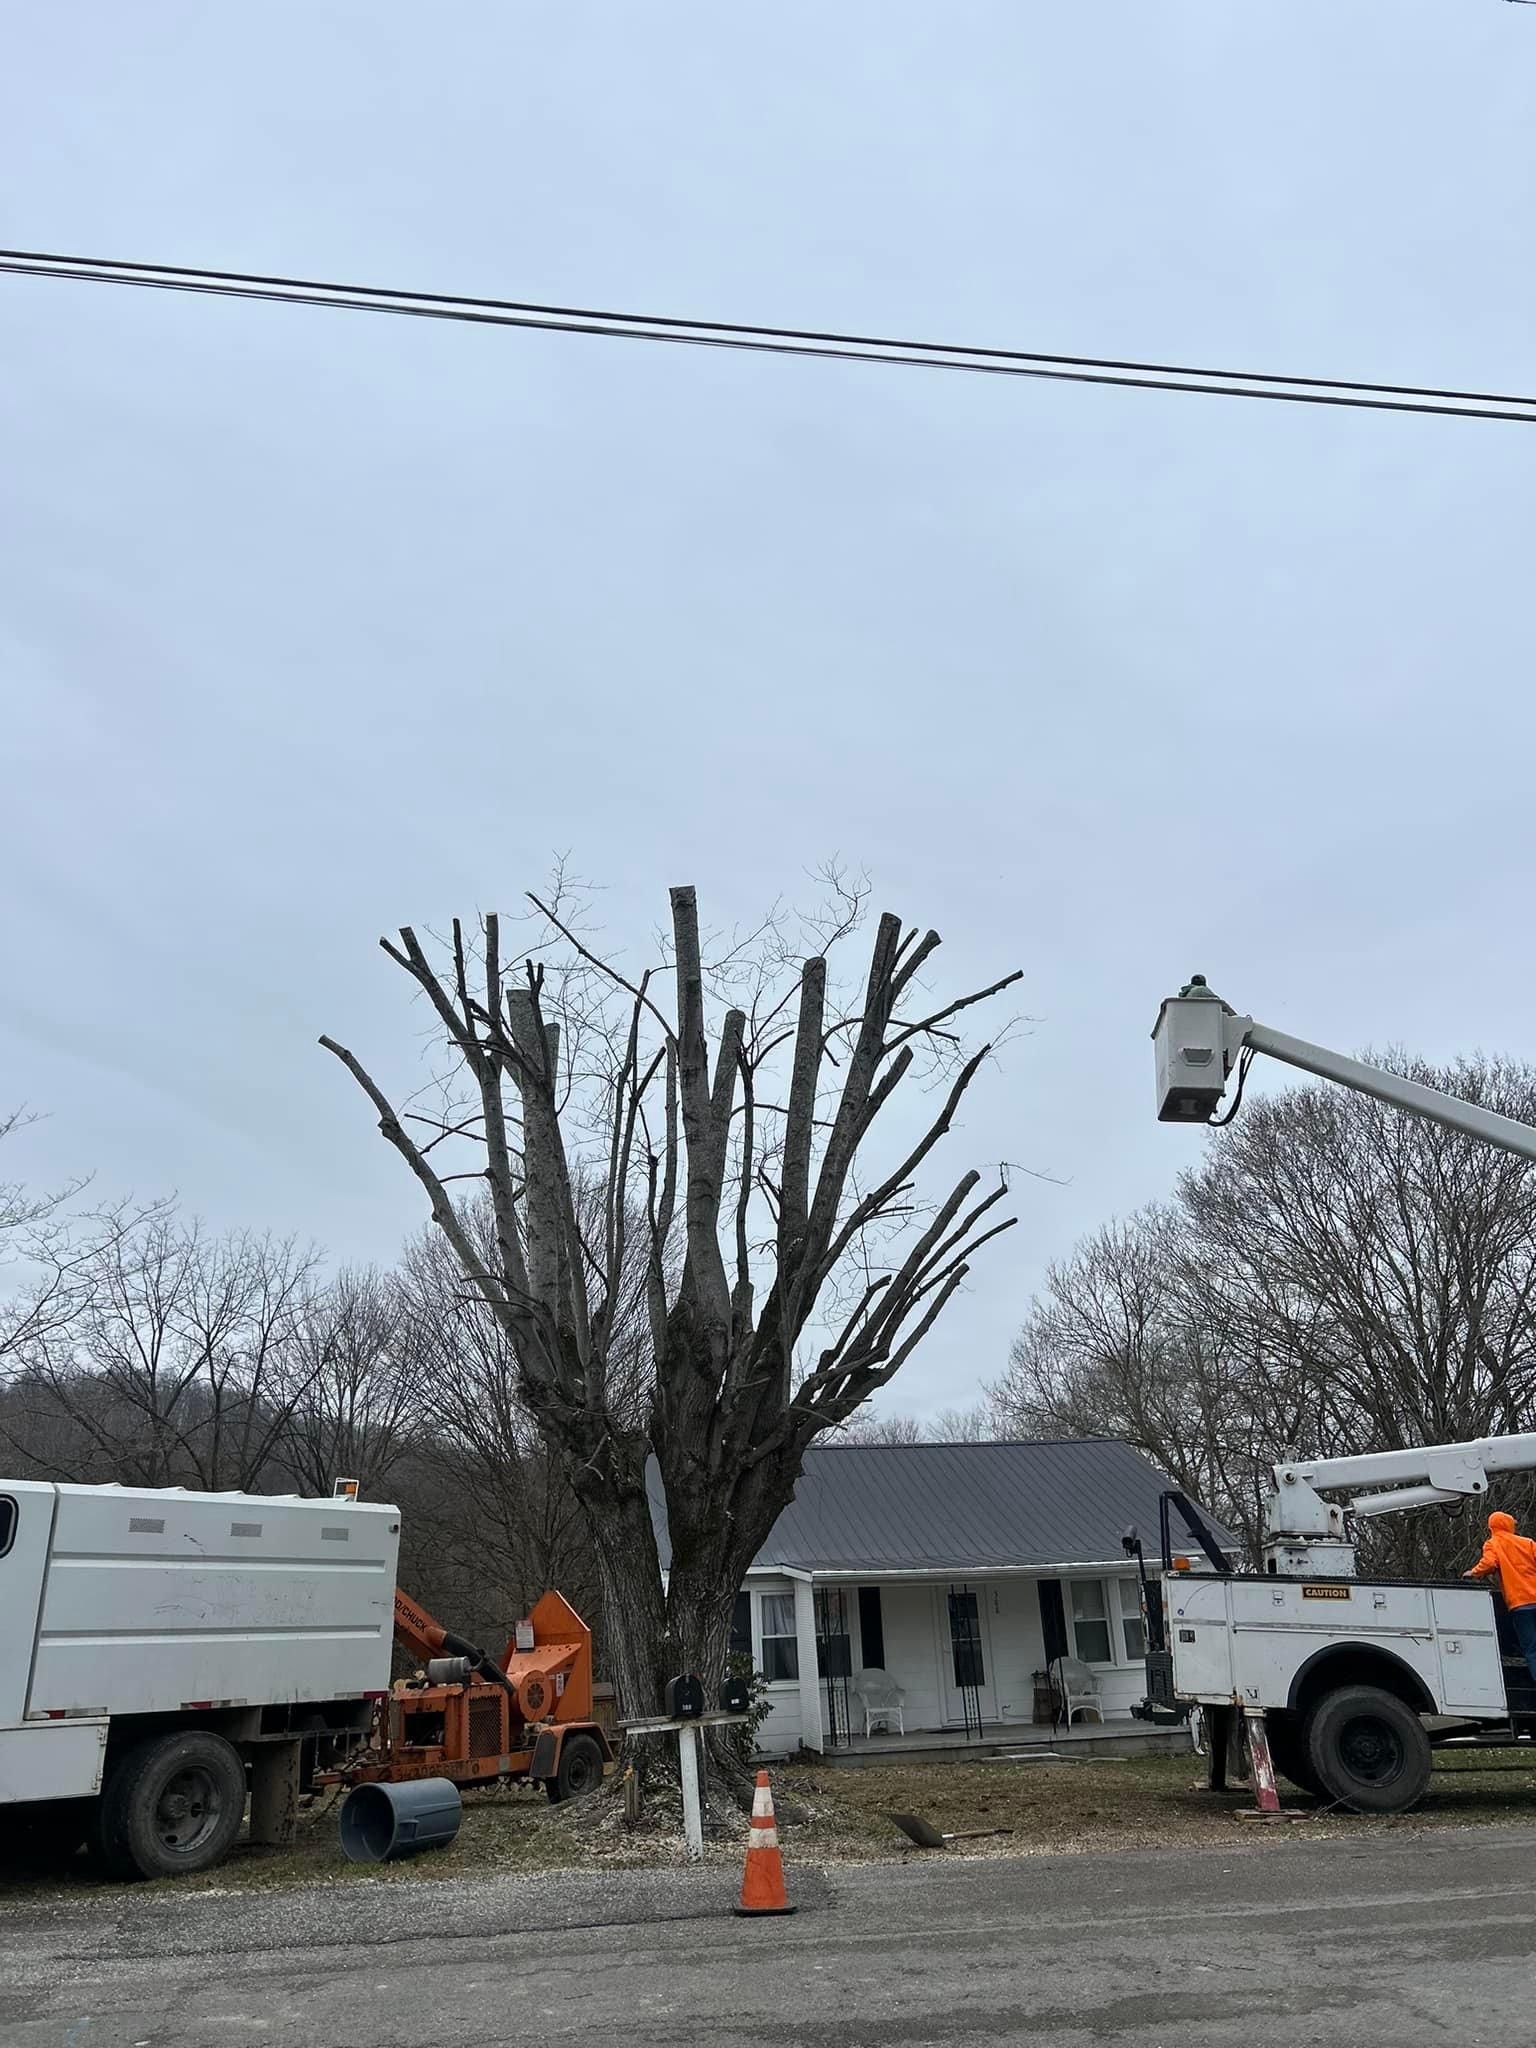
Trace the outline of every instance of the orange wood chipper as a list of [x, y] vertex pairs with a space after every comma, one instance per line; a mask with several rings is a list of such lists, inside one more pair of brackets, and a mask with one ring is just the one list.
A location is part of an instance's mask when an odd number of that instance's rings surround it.
[[577, 1797], [596, 1788], [614, 1754], [606, 1733], [592, 1720], [592, 1655], [590, 1630], [558, 1591], [546, 1591], [516, 1629], [501, 1663], [443, 1627], [402, 1589], [395, 1589], [395, 1637], [401, 1646], [424, 1661], [419, 1675], [397, 1682], [378, 1708], [369, 1747], [345, 1767], [325, 1775], [328, 1781], [348, 1784], [444, 1777], [462, 1787], [507, 1779], [540, 1781], [552, 1802]]

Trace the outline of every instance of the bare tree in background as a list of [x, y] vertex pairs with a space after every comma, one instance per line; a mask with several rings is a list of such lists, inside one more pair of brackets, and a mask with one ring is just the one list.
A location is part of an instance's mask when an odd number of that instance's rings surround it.
[[946, 1407], [934, 1416], [928, 1430], [929, 1440], [942, 1443], [976, 1443], [996, 1440], [997, 1432], [989, 1406], [985, 1401], [978, 1401], [968, 1408]]
[[[0, 1255], [9, 1256], [17, 1233], [35, 1227], [53, 1213], [78, 1187], [51, 1194], [40, 1194], [20, 1181], [0, 1180]], [[21, 1108], [0, 1114], [0, 1143], [36, 1121], [36, 1117]]]
[[830, 1440], [833, 1445], [860, 1446], [878, 1445], [889, 1446], [908, 1446], [928, 1441], [927, 1434], [921, 1422], [910, 1414], [881, 1414], [867, 1410], [853, 1416]]
[[951, 1407], [939, 1411], [927, 1422], [906, 1413], [880, 1414], [869, 1408], [860, 1411], [834, 1436], [833, 1443], [853, 1446], [868, 1445], [907, 1446], [932, 1443], [970, 1443], [994, 1440], [997, 1433], [991, 1408], [983, 1401], [967, 1409]]
[[161, 1204], [146, 1212], [110, 1211], [45, 1249], [36, 1292], [50, 1304], [45, 1318], [31, 1317], [32, 1333], [11, 1356], [11, 1392], [0, 1423], [68, 1448], [69, 1465], [58, 1478], [97, 1477], [151, 1486], [186, 1484], [208, 1489], [255, 1489], [279, 1454], [292, 1412], [316, 1369], [297, 1340], [316, 1259], [290, 1242], [238, 1233], [218, 1239]]
[[328, 1494], [337, 1476], [355, 1477], [365, 1498], [386, 1495], [402, 1457], [420, 1443], [430, 1350], [398, 1277], [368, 1269], [342, 1269], [326, 1286], [308, 1291], [293, 1329], [290, 1396], [282, 1436], [282, 1455], [300, 1488], [314, 1495]]
[[[434, 1470], [459, 1496], [458, 1512], [438, 1515], [439, 1536], [465, 1574], [488, 1568], [520, 1613], [547, 1586], [557, 1586], [581, 1608], [595, 1589], [584, 1519], [560, 1458], [552, 1453], [522, 1395], [518, 1367], [507, 1332], [479, 1289], [468, 1283], [453, 1248], [441, 1232], [431, 1227], [406, 1247], [400, 1279], [423, 1358], [423, 1405], [432, 1430]], [[460, 1209], [461, 1226], [488, 1267], [495, 1254], [494, 1215], [484, 1192]], [[614, 1403], [633, 1418], [639, 1401], [638, 1362], [619, 1344]]]
[[[57, 1189], [41, 1193], [18, 1180], [0, 1180], [0, 1276], [19, 1268], [30, 1276], [28, 1284], [9, 1287], [0, 1301], [0, 1362], [68, 1317], [74, 1297], [72, 1256], [63, 1255], [72, 1242], [66, 1234], [64, 1212], [87, 1184], [84, 1176]], [[0, 1115], [0, 1143], [37, 1121], [34, 1115], [19, 1109]]]
[[[1221, 1318], [1269, 1375], [1290, 1382], [1298, 1397], [1297, 1447], [1304, 1452], [1397, 1448], [1527, 1430], [1536, 1418], [1536, 1169], [1514, 1156], [1362, 1096], [1313, 1085], [1255, 1103], [1179, 1189]], [[1438, 1513], [1383, 1518], [1368, 1531], [1374, 1558], [1392, 1570], [1444, 1569], [1463, 1554], [1470, 1537], [1459, 1521]], [[1411, 1077], [1526, 1121], [1536, 1118], [1536, 1074], [1512, 1063], [1477, 1059], [1441, 1069], [1395, 1061]]]
[[[998, 1423], [1033, 1433], [1118, 1435], [1134, 1443], [1256, 1545], [1269, 1465], [1287, 1454], [1334, 1455], [1460, 1440], [1529, 1429], [1536, 1420], [1536, 1171], [1519, 1159], [1367, 1098], [1313, 1085], [1252, 1102], [1179, 1185], [1176, 1202], [1098, 1231], [1050, 1273], [992, 1396]], [[1374, 1564], [1392, 1572], [1447, 1571], [1465, 1559], [1475, 1520], [1458, 1511], [1378, 1518], [1363, 1532]], [[1510, 1063], [1470, 1060], [1442, 1070], [1400, 1062], [1413, 1077], [1531, 1122], [1536, 1111], [1536, 1073]]]
[[1255, 1354], [1239, 1344], [1203, 1276], [1185, 1216], [1175, 1208], [1154, 1207], [1095, 1232], [1047, 1272], [1046, 1283], [1012, 1347], [1007, 1373], [990, 1388], [992, 1423], [1000, 1435], [1050, 1439], [1108, 1437], [1130, 1442], [1252, 1544], [1256, 1544], [1267, 1466], [1302, 1428], [1302, 1386], [1294, 1372], [1276, 1375], [1256, 1368]]
[[[920, 1210], [918, 1180], [991, 1048], [964, 1049], [955, 1033], [961, 1014], [1019, 978], [937, 1002], [922, 987], [940, 939], [880, 918], [863, 987], [845, 1008], [830, 991], [826, 951], [852, 929], [858, 904], [846, 901], [802, 958], [780, 921], [715, 953], [702, 936], [693, 889], [674, 888], [663, 967], [630, 972], [589, 945], [561, 903], [538, 905], [538, 957], [509, 972], [499, 918], [487, 915], [473, 940], [457, 922], [440, 957], [407, 928], [383, 947], [429, 1003], [452, 1059], [448, 1100], [435, 1120], [397, 1106], [347, 1048], [322, 1039], [371, 1099], [384, 1135], [423, 1186], [435, 1221], [505, 1337], [521, 1398], [556, 1455], [584, 1513], [601, 1575], [613, 1672], [625, 1712], [654, 1711], [665, 1679], [677, 1670], [723, 1671], [733, 1596], [792, 1490], [808, 1443], [843, 1422], [897, 1371], [963, 1281], [976, 1250], [1006, 1225], [974, 1170]], [[638, 1217], [646, 1270], [647, 1392], [640, 1416], [615, 1399], [613, 1360]], [[449, 1192], [453, 1151], [467, 1152], [494, 1209], [494, 1258], [475, 1242]], [[665, 1496], [673, 1556], [665, 1592], [647, 1496], [646, 1461], [654, 1451]], [[891, 1107], [904, 1082], [927, 1070], [934, 1084], [915, 1118]], [[603, 1191], [598, 1223], [584, 1223], [576, 1191], [585, 1182]]]

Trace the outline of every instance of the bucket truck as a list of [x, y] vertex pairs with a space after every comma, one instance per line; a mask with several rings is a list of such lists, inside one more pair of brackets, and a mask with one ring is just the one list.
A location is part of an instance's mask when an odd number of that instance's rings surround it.
[[[1536, 1737], [1536, 1686], [1521, 1659], [1502, 1656], [1496, 1608], [1486, 1582], [1360, 1579], [1355, 1570], [1354, 1519], [1482, 1498], [1497, 1475], [1536, 1469], [1536, 1433], [1338, 1458], [1284, 1459], [1274, 1465], [1259, 1572], [1234, 1574], [1191, 1503], [1170, 1496], [1213, 1568], [1197, 1572], [1174, 1553], [1165, 1503], [1161, 1581], [1148, 1584], [1148, 1693], [1142, 1717], [1169, 1722], [1200, 1708], [1210, 1724], [1213, 1782], [1222, 1782], [1228, 1745], [1246, 1737], [1260, 1809], [1276, 1809], [1273, 1770], [1332, 1802], [1365, 1812], [1397, 1812], [1414, 1805], [1428, 1786], [1433, 1746], [1457, 1738], [1520, 1740]], [[1233, 1010], [1198, 976], [1161, 1006], [1154, 1030], [1158, 1116], [1163, 1121], [1209, 1123], [1235, 1074], [1238, 1105], [1248, 1066], [1259, 1052], [1536, 1162], [1536, 1127], [1265, 1026]]]

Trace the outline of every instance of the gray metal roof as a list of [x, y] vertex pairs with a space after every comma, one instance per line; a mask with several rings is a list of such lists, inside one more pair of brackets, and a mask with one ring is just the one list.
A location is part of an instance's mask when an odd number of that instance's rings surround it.
[[[1109, 1562], [1123, 1557], [1121, 1537], [1128, 1524], [1137, 1524], [1150, 1557], [1156, 1550], [1160, 1493], [1172, 1483], [1130, 1445], [1112, 1439], [812, 1447], [807, 1453], [791, 1505], [780, 1517], [756, 1562], [758, 1568], [787, 1565], [814, 1572], [972, 1570]], [[652, 1509], [665, 1564], [670, 1561], [655, 1463], [650, 1474]], [[1235, 1550], [1238, 1540], [1217, 1528], [1217, 1541]]]

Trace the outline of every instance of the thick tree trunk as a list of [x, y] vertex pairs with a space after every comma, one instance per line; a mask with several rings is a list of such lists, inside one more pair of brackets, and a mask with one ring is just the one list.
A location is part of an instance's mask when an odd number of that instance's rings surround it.
[[[718, 1481], [691, 1464], [680, 1469], [670, 1444], [663, 1442], [663, 1468], [667, 1489], [672, 1556], [667, 1602], [668, 1648], [675, 1670], [699, 1673], [710, 1707], [729, 1666], [729, 1640], [734, 1603], [750, 1567], [762, 1549], [799, 1470], [799, 1455], [786, 1451], [784, 1459], [765, 1458], [743, 1470], [722, 1512]], [[711, 1800], [750, 1810], [754, 1775], [727, 1730], [717, 1730], [705, 1747]], [[777, 1810], [789, 1822], [804, 1816], [781, 1799]], [[722, 1525], [729, 1534], [721, 1541]]]
[[[632, 1482], [621, 1487], [588, 1471], [575, 1475], [578, 1493], [597, 1563], [604, 1607], [606, 1661], [618, 1694], [620, 1719], [639, 1719], [663, 1713], [668, 1680], [696, 1672], [704, 1683], [707, 1708], [712, 1708], [729, 1663], [729, 1641], [734, 1602], [777, 1514], [779, 1474], [770, 1479], [759, 1466], [739, 1485], [730, 1521], [731, 1541], [721, 1544], [719, 1503], [703, 1472], [673, 1473], [668, 1494], [672, 1561], [665, 1593], [647, 1498]], [[706, 1745], [706, 1794], [710, 1805], [749, 1808], [753, 1776], [726, 1731]], [[640, 1777], [674, 1775], [676, 1760], [671, 1742], [630, 1744]]]
[[[663, 1593], [659, 1562], [647, 1508], [643, 1528], [611, 1502], [588, 1504], [588, 1524], [597, 1558], [604, 1603], [606, 1660], [618, 1694], [621, 1720], [660, 1715], [665, 1709], [665, 1687], [671, 1678], [696, 1671], [704, 1681], [707, 1707], [714, 1707], [716, 1689], [727, 1667], [730, 1620], [738, 1583], [729, 1569], [670, 1575], [669, 1591]], [[750, 1807], [752, 1777], [728, 1741], [712, 1737], [705, 1746], [705, 1805], [725, 1809]], [[625, 1747], [642, 1783], [676, 1778], [677, 1752], [671, 1738], [630, 1739]]]
[[604, 1613], [606, 1656], [622, 1719], [637, 1719], [660, 1714], [664, 1707], [666, 1611], [657, 1547], [645, 1496], [627, 1491], [617, 1498], [589, 1486], [578, 1491], [596, 1559]]
[[696, 1672], [704, 1682], [707, 1704], [712, 1707], [720, 1684], [726, 1674], [731, 1615], [740, 1580], [728, 1558], [674, 1562], [667, 1599], [667, 1650], [678, 1672]]

